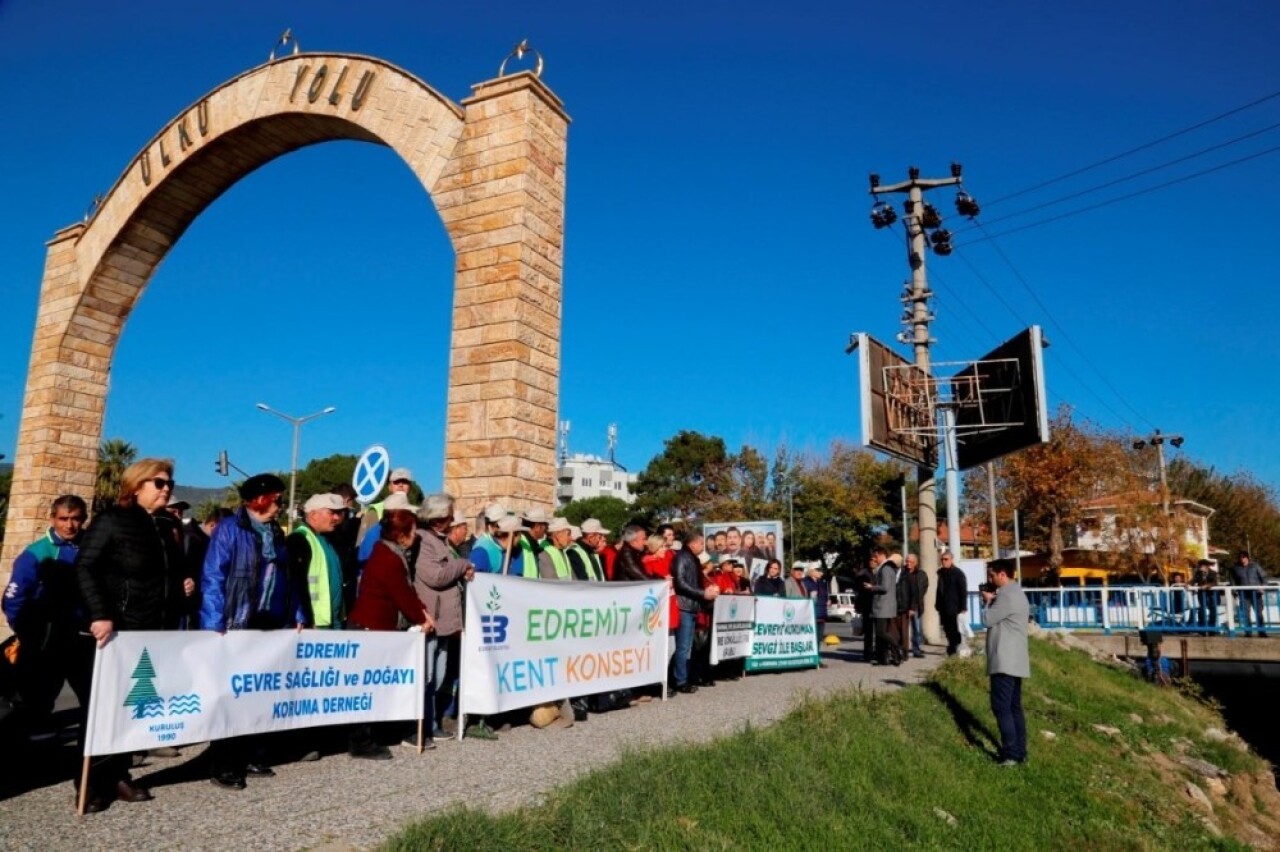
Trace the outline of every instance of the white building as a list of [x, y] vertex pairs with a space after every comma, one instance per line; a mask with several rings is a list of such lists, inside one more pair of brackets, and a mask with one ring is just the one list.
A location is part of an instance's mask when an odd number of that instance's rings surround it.
[[609, 459], [587, 454], [572, 454], [562, 458], [558, 470], [557, 505], [562, 507], [575, 500], [606, 496], [616, 497], [628, 503], [635, 499], [630, 487], [638, 477]]
[[[1163, 536], [1160, 527], [1160, 495], [1150, 492], [1135, 492], [1099, 498], [1082, 503], [1082, 518], [1076, 526], [1076, 540], [1079, 548], [1102, 551], [1127, 550], [1151, 554], [1156, 552], [1156, 542]], [[1169, 502], [1170, 512], [1169, 529], [1187, 555], [1194, 559], [1210, 559], [1209, 534], [1208, 524], [1214, 509], [1184, 498], [1171, 497]], [[1145, 518], [1145, 522], [1135, 522], [1134, 517]]]

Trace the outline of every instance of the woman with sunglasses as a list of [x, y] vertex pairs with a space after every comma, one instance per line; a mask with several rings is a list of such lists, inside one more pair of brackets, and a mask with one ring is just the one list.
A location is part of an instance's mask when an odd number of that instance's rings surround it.
[[[77, 583], [88, 615], [89, 631], [99, 648], [107, 644], [117, 630], [175, 630], [184, 609], [184, 599], [191, 586], [181, 548], [156, 518], [169, 502], [174, 485], [172, 461], [146, 457], [125, 469], [116, 503], [97, 515], [86, 530], [76, 562]], [[141, 802], [153, 798], [148, 790], [132, 783], [128, 770], [129, 754], [95, 758], [91, 766], [87, 812], [103, 811], [113, 801]], [[92, 645], [86, 642], [88, 669], [92, 670]]]

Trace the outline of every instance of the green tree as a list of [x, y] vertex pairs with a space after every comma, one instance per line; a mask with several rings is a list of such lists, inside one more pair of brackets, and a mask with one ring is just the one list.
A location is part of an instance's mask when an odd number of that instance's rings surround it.
[[837, 440], [832, 443], [825, 458], [793, 459], [787, 464], [787, 476], [794, 485], [794, 526], [791, 545], [799, 559], [818, 559], [833, 552], [837, 557], [837, 565], [850, 566], [865, 558], [880, 535], [894, 518], [893, 508], [897, 503], [897, 490], [904, 474], [904, 467], [896, 462], [881, 460], [871, 453]]
[[115, 502], [119, 493], [123, 471], [137, 459], [137, 449], [130, 443], [122, 439], [112, 438], [101, 443], [99, 450], [93, 507], [95, 514]]
[[778, 510], [776, 503], [769, 499], [769, 467], [764, 457], [753, 447], [744, 445], [739, 452], [728, 459], [727, 472], [721, 488], [706, 508], [705, 520], [756, 520], [776, 517]]
[[617, 540], [623, 526], [632, 521], [634, 514], [632, 507], [620, 498], [609, 496], [597, 496], [573, 501], [557, 511], [557, 515], [565, 518], [572, 524], [580, 526], [586, 518], [596, 518], [603, 526], [611, 531], [610, 539]]
[[663, 451], [653, 458], [639, 476], [634, 490], [637, 498], [634, 507], [635, 514], [653, 521], [677, 517], [689, 520], [714, 514], [714, 508], [731, 480], [732, 462], [722, 439], [692, 431], [682, 431], [665, 442]]
[[124, 706], [134, 708], [133, 718], [138, 719], [144, 718], [145, 711], [150, 706], [162, 701], [155, 688], [153, 680], [157, 675], [148, 651], [145, 647], [141, 656], [131, 676], [136, 682], [124, 700]]
[[1170, 463], [1167, 470], [1170, 490], [1175, 497], [1185, 497], [1215, 510], [1210, 520], [1210, 544], [1231, 552], [1224, 564], [1234, 562], [1236, 552], [1249, 548], [1255, 561], [1274, 574], [1280, 567], [1280, 506], [1275, 489], [1262, 484], [1247, 472], [1241, 471], [1228, 475], [1180, 457]]

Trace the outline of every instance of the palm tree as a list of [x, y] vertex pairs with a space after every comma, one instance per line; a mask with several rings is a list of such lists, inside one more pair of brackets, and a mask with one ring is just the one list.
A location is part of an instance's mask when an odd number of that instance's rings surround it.
[[137, 450], [133, 445], [122, 439], [109, 439], [100, 444], [94, 498], [94, 514], [115, 501], [119, 491], [124, 470], [136, 460]]

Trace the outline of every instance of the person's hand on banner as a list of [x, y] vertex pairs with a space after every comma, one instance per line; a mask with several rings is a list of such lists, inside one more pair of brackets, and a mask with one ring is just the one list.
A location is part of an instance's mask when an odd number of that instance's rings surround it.
[[186, 597], [191, 597], [194, 593], [196, 588], [194, 580], [190, 578], [186, 578], [183, 582], [183, 592]]
[[114, 633], [114, 626], [113, 621], [106, 619], [94, 621], [90, 624], [90, 632], [97, 641], [97, 647], [101, 648], [107, 645]]
[[300, 633], [304, 630], [306, 625], [299, 621], [296, 625], [296, 633]]
[[424, 612], [425, 619], [421, 627], [423, 632], [428, 633], [432, 633], [436, 631], [436, 624], [434, 618], [428, 613]]
[[474, 580], [475, 568], [474, 564], [469, 564], [462, 578], [465, 582], [471, 582]]
[[712, 586], [707, 588], [704, 592], [707, 601], [713, 601], [720, 593], [720, 588], [716, 586]]

